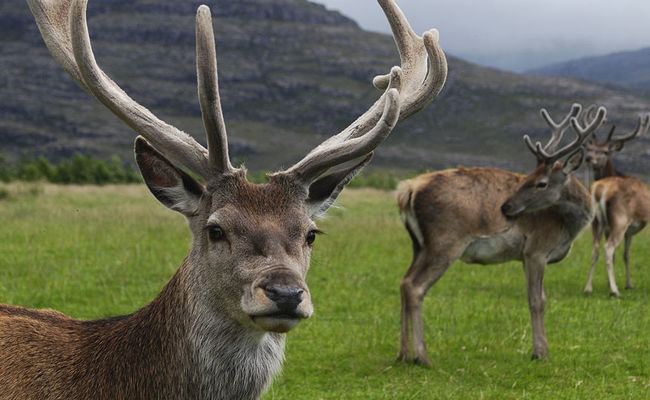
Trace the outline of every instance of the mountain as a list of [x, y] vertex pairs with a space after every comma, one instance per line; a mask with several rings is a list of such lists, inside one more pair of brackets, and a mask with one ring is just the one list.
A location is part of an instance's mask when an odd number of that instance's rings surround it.
[[[363, 31], [356, 23], [342, 15], [305, 0], [208, 0], [214, 14], [222, 98], [234, 160], [244, 161], [251, 168], [275, 168], [295, 161], [313, 146], [343, 128], [371, 105], [379, 94], [370, 83], [373, 76], [385, 72], [399, 60], [391, 36]], [[633, 93], [573, 79], [519, 75], [482, 67], [449, 56], [450, 75], [445, 90], [429, 108], [399, 126], [377, 154], [374, 166], [415, 169], [465, 165], [492, 165], [520, 169], [530, 168], [534, 161], [521, 140], [523, 132], [539, 138], [546, 135], [546, 127], [537, 114], [540, 107], [548, 107], [553, 115], [567, 112], [572, 102], [605, 104], [613, 120], [619, 117], [631, 127], [633, 114], [650, 109], [650, 101]], [[79, 152], [105, 157], [115, 154], [130, 160], [134, 133], [81, 90], [49, 56], [25, 3], [0, 2], [0, 152], [14, 158], [38, 153], [54, 160]], [[92, 0], [89, 6], [89, 26], [99, 64], [132, 96], [164, 120], [194, 135], [200, 142], [204, 142], [196, 91], [194, 57], [194, 17], [199, 1], [138, 0]], [[641, 145], [627, 148], [622, 168], [628, 171], [645, 171], [650, 161], [646, 138]], [[440, 33], [444, 49], [445, 32]]]
[[638, 50], [621, 52], [600, 56], [583, 58], [546, 66], [529, 71], [529, 73], [540, 75], [571, 77], [579, 79], [616, 85], [650, 95], [650, 47]]

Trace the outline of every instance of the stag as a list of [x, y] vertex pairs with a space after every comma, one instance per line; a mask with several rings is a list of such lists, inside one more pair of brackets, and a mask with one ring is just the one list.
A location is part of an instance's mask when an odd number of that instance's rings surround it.
[[[399, 210], [413, 245], [413, 259], [401, 283], [401, 338], [399, 360], [427, 365], [431, 364], [425, 345], [422, 312], [423, 299], [429, 289], [445, 272], [455, 260], [460, 259], [468, 263], [493, 264], [514, 260], [522, 260], [526, 277], [533, 336], [533, 358], [547, 357], [548, 347], [543, 321], [545, 298], [543, 279], [546, 264], [558, 262], [566, 257], [576, 236], [590, 221], [592, 216], [590, 195], [587, 190], [572, 174], [583, 162], [583, 144], [604, 120], [606, 110], [600, 109], [588, 126], [584, 127], [575, 119], [582, 109], [576, 104], [560, 124], [553, 121], [545, 109], [540, 113], [552, 129], [551, 138], [545, 146], [538, 142], [534, 145], [527, 135], [523, 138], [537, 160], [537, 166], [533, 172], [526, 176], [494, 168], [461, 168], [428, 173], [400, 183], [397, 193]], [[576, 138], [570, 143], [557, 149], [569, 124], [576, 131]]]
[[34, 310], [6, 305], [0, 306], [0, 399], [257, 399], [281, 368], [286, 333], [313, 313], [310, 292], [305, 280], [313, 244], [318, 232], [314, 220], [325, 212], [352, 177], [369, 162], [373, 151], [385, 140], [397, 123], [423, 108], [439, 94], [447, 75], [446, 60], [435, 29], [417, 37], [393, 0], [378, 0], [392, 28], [402, 67], [394, 67], [389, 74], [375, 78], [374, 84], [384, 92], [376, 102], [347, 128], [322, 143], [290, 168], [270, 174], [265, 184], [248, 183], [245, 169], [233, 167], [229, 159], [226, 129], [220, 102], [215, 45], [210, 10], [205, 5], [198, 8], [196, 19], [196, 59], [199, 99], [207, 140], [207, 149], [188, 135], [158, 119], [148, 110], [133, 100], [99, 68], [93, 54], [86, 19], [87, 0], [27, 0], [42, 35], [53, 56], [80, 85], [140, 135], [135, 142], [135, 157], [145, 182], [153, 195], [165, 206], [185, 216], [192, 234], [191, 250], [174, 276], [153, 302], [130, 315], [95, 321], [77, 321], [55, 311]]
[[[623, 257], [626, 274], [626, 289], [632, 289], [629, 253], [633, 236], [642, 230], [650, 219], [650, 191], [645, 183], [637, 178], [626, 176], [616, 169], [612, 159], [614, 154], [622, 150], [626, 142], [638, 138], [646, 132], [650, 126], [650, 114], [638, 118], [636, 129], [624, 135], [614, 136], [615, 128], [614, 124], [603, 142], [594, 138], [586, 145], [586, 160], [595, 181], [591, 186], [591, 190], [595, 211], [595, 217], [592, 223], [593, 246], [591, 264], [584, 292], [590, 295], [593, 291], [593, 275], [599, 259], [602, 236], [605, 235], [605, 260], [611, 297], [620, 297], [614, 274], [614, 257], [616, 248], [624, 241], [624, 248]], [[596, 109], [592, 106], [590, 110]]]

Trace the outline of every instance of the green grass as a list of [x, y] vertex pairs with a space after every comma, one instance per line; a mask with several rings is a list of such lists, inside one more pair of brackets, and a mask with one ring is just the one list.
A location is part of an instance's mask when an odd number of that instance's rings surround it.
[[[609, 298], [602, 264], [597, 271], [593, 297], [582, 295], [590, 255], [590, 234], [583, 235], [566, 261], [548, 268], [545, 281], [548, 298], [546, 321], [551, 357], [547, 362], [530, 362], [531, 337], [523, 273], [518, 263], [490, 266], [454, 265], [430, 292], [425, 301], [426, 336], [433, 365], [431, 369], [395, 363], [399, 333], [399, 281], [411, 258], [410, 243], [397, 215], [391, 193], [366, 189], [345, 191], [338, 207], [319, 226], [328, 233], [317, 239], [309, 280], [317, 313], [289, 334], [285, 369], [264, 399], [481, 399], [555, 399], [650, 398], [650, 314], [648, 309], [650, 286], [648, 234], [641, 233], [633, 246], [633, 281], [637, 289], [624, 292], [621, 301]], [[57, 309], [78, 318], [95, 318], [130, 312], [152, 299], [179, 265], [188, 249], [189, 234], [182, 218], [156, 204], [141, 186], [84, 187], [28, 186], [14, 184], [4, 188], [8, 195], [0, 201], [0, 302]], [[616, 265], [619, 287], [625, 283], [621, 264]]]

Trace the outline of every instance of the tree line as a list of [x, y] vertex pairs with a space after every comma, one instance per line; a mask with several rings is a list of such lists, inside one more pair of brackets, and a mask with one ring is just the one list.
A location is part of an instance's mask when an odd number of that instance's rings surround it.
[[[0, 182], [24, 181], [28, 182], [43, 181], [60, 184], [93, 184], [97, 185], [112, 184], [141, 183], [142, 179], [138, 170], [115, 156], [106, 160], [87, 155], [78, 154], [53, 163], [44, 157], [32, 158], [22, 158], [15, 162], [11, 162], [0, 153]], [[413, 174], [384, 170], [364, 171], [351, 182], [350, 187], [368, 187], [385, 190], [394, 190], [400, 180]], [[265, 173], [258, 171], [249, 171], [249, 180], [260, 183], [266, 181]]]
[[22, 158], [15, 162], [11, 162], [4, 156], [0, 154], [0, 181], [6, 182], [17, 181], [46, 181], [61, 184], [94, 184], [101, 185], [105, 184], [136, 183], [142, 181], [139, 173], [132, 167], [115, 156], [108, 160], [101, 159], [86, 155], [77, 154], [69, 158], [63, 159], [56, 162], [51, 162], [43, 156], [33, 159]]

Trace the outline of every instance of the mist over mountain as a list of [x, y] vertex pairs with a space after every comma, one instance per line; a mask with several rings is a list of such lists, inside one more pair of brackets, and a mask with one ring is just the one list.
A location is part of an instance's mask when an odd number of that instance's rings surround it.
[[600, 56], [581, 58], [561, 63], [553, 64], [529, 71], [529, 73], [540, 75], [570, 77], [620, 86], [641, 93], [650, 94], [650, 46], [639, 50], [620, 52]]
[[[196, 7], [204, 2], [211, 6], [214, 17], [222, 99], [233, 157], [254, 169], [272, 169], [294, 162], [313, 146], [348, 125], [374, 102], [380, 93], [370, 85], [373, 76], [386, 72], [399, 61], [391, 36], [365, 31], [347, 17], [305, 0], [221, 0], [172, 2], [164, 0], [103, 0], [89, 3], [89, 27], [99, 64], [126, 92], [161, 118], [196, 137], [201, 143], [205, 142], [197, 99], [194, 57], [194, 22]], [[460, 165], [493, 165], [517, 169], [531, 168], [534, 161], [521, 140], [524, 132], [541, 139], [548, 130], [538, 115], [539, 107], [547, 107], [553, 115], [567, 112], [572, 102], [605, 104], [613, 121], [620, 119], [622, 128], [633, 125], [632, 115], [650, 109], [650, 100], [628, 91], [567, 78], [525, 76], [481, 67], [448, 55], [450, 75], [443, 93], [427, 109], [399, 126], [378, 153], [373, 166], [410, 169], [437, 168]], [[0, 152], [15, 158], [24, 155], [44, 155], [53, 160], [79, 152], [106, 158], [114, 154], [131, 160], [134, 133], [76, 85], [49, 55], [26, 5], [1, 2], [0, 13]], [[639, 146], [630, 146], [619, 161], [624, 171], [647, 171], [650, 155], [645, 150], [649, 142], [644, 138]]]

